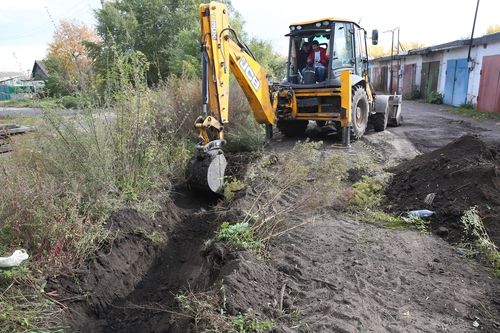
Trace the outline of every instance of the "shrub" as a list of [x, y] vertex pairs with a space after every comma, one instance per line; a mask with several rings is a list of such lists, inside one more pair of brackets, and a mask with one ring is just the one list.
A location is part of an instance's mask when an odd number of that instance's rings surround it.
[[72, 96], [64, 96], [63, 98], [62, 96], [61, 102], [65, 109], [73, 109], [78, 107], [78, 100], [76, 97]]
[[[111, 68], [108, 81], [108, 94], [97, 103], [98, 95], [95, 91], [82, 92], [82, 112], [72, 118], [61, 117], [57, 112], [47, 111], [40, 130], [21, 144], [16, 144], [14, 154], [3, 163], [4, 177], [0, 177], [0, 185], [3, 189], [0, 193], [0, 242], [7, 248], [22, 246], [42, 261], [50, 262], [52, 268], [64, 265], [73, 265], [82, 260], [99, 245], [107, 235], [102, 226], [111, 211], [125, 204], [140, 206], [139, 202], [148, 202], [157, 197], [165, 197], [170, 190], [172, 182], [182, 177], [184, 167], [190, 157], [190, 146], [183, 131], [178, 136], [173, 132], [178, 130], [178, 114], [171, 109], [164, 110], [156, 108], [155, 99], [157, 94], [148, 89], [143, 74], [146, 65], [140, 55], [129, 53], [116, 59], [117, 68]], [[157, 128], [155, 122], [163, 111], [163, 128]], [[172, 92], [181, 95], [182, 85]], [[98, 109], [95, 104], [105, 104], [105, 109]], [[191, 96], [183, 91], [183, 95]]]
[[433, 104], [443, 104], [443, 95], [435, 91], [431, 91], [428, 96], [427, 98], [427, 102]]

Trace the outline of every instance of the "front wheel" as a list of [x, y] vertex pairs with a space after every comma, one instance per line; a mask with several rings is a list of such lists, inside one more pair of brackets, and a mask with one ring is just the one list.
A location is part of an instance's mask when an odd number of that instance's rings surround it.
[[366, 130], [368, 122], [369, 114], [369, 107], [368, 98], [365, 89], [362, 87], [356, 87], [353, 93], [351, 112], [351, 134], [353, 138], [358, 139], [362, 137]]

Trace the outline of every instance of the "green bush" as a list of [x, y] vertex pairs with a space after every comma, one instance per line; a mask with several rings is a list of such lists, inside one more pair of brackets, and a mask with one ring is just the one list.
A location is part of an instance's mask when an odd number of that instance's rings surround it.
[[61, 102], [65, 109], [73, 109], [78, 107], [78, 100], [76, 97], [72, 96], [64, 96], [63, 98], [62, 96]]
[[228, 222], [223, 222], [219, 231], [217, 235], [217, 240], [223, 241], [231, 246], [236, 249], [255, 249], [261, 247], [262, 244], [256, 240], [252, 231], [249, 224], [246, 222], [237, 223], [232, 225]]
[[431, 91], [428, 96], [427, 98], [427, 102], [433, 104], [443, 104], [443, 95], [435, 91]]

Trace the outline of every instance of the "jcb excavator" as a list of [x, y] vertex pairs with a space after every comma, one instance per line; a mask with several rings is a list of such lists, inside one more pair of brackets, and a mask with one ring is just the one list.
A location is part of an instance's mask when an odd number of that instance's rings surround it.
[[[384, 96], [375, 94], [369, 81], [366, 31], [353, 21], [329, 18], [293, 24], [289, 28], [289, 50], [286, 79], [280, 83], [272, 83], [264, 68], [255, 59], [252, 53], [229, 25], [228, 9], [223, 3], [211, 2], [199, 6], [201, 29], [202, 73], [202, 91], [203, 99], [202, 114], [195, 122], [201, 141], [197, 146], [197, 152], [186, 172], [188, 183], [193, 187], [219, 193], [223, 190], [225, 170], [227, 163], [223, 153], [224, 140], [224, 126], [230, 122], [229, 103], [230, 73], [231, 71], [247, 97], [257, 123], [266, 125], [266, 135], [270, 140], [274, 125], [286, 136], [296, 136], [304, 133], [310, 121], [316, 121], [318, 126], [333, 125], [342, 136], [342, 145], [349, 146], [351, 134], [356, 140], [362, 137], [370, 120], [376, 131], [384, 131], [388, 123], [398, 126], [401, 122], [401, 95]], [[300, 68], [299, 50], [304, 46], [312, 43], [321, 48], [329, 61], [320, 76], [313, 67]], [[378, 33], [375, 29], [372, 33], [372, 43], [377, 44]]]

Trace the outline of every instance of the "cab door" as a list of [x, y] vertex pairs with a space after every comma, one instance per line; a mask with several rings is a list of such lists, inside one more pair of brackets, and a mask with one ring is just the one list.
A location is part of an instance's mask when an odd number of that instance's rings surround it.
[[365, 30], [356, 27], [355, 32], [355, 45], [354, 49], [355, 55], [355, 73], [360, 76], [363, 76], [363, 72], [366, 68], [368, 62], [366, 56], [367, 55], [365, 39]]

